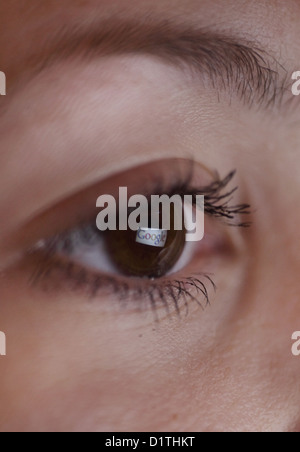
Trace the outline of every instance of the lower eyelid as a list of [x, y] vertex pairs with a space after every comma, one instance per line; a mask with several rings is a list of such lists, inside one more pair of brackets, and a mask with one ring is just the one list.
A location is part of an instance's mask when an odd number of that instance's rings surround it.
[[[36, 259], [35, 271], [31, 279], [32, 284], [51, 292], [63, 291], [84, 296], [85, 300], [94, 301], [101, 299], [99, 308], [104, 309], [102, 300], [106, 298], [117, 298], [121, 306], [126, 305], [128, 310], [143, 310], [147, 309], [160, 311], [160, 307], [165, 311], [175, 312], [179, 315], [181, 311], [187, 312], [191, 304], [203, 309], [209, 304], [210, 297], [215, 287], [210, 275], [200, 272], [206, 265], [208, 256], [214, 257], [216, 253], [229, 252], [223, 244], [227, 242], [223, 229], [218, 225], [216, 229], [206, 234], [203, 240], [199, 243], [187, 243], [187, 255], [182, 257], [183, 261], [177, 263], [171, 274], [155, 281], [131, 278], [116, 277], [98, 273], [96, 269], [83, 267], [82, 255], [79, 255], [80, 263], [72, 256], [73, 261], [69, 261], [69, 257], [45, 252], [42, 248], [33, 252], [32, 258]], [[194, 260], [186, 270], [181, 272], [184, 276], [177, 274], [187, 262], [189, 254], [195, 246]], [[199, 268], [199, 273], [192, 273], [195, 265]]]
[[72, 262], [44, 256], [41, 263], [41, 258], [37, 258], [36, 269], [29, 280], [33, 287], [39, 287], [49, 293], [65, 292], [82, 296], [89, 302], [97, 302], [101, 296], [101, 303], [96, 305], [102, 310], [107, 308], [107, 303], [103, 303], [103, 298], [118, 300], [120, 307], [125, 307], [127, 312], [152, 310], [156, 321], [159, 317], [159, 312], [163, 310], [162, 316], [174, 313], [179, 316], [183, 313], [187, 314], [191, 304], [203, 311], [210, 303], [210, 295], [217, 290], [211, 275], [201, 273], [184, 277], [177, 275], [174, 279], [167, 277], [154, 281], [144, 281], [140, 279], [114, 278], [106, 275], [92, 274], [85, 269]]

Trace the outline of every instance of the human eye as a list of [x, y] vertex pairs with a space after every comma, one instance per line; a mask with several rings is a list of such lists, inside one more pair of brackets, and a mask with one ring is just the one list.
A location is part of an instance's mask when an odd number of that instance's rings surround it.
[[[229, 232], [233, 226], [249, 226], [243, 215], [249, 215], [249, 204], [235, 203], [233, 197], [237, 189], [233, 185], [234, 171], [224, 178], [209, 174], [193, 161], [173, 159], [154, 163], [139, 167], [111, 178], [96, 189], [88, 190], [87, 195], [79, 198], [81, 203], [88, 198], [90, 206], [102, 190], [117, 194], [118, 186], [127, 185], [131, 193], [144, 193], [148, 197], [154, 194], [185, 197], [189, 195], [192, 202], [184, 208], [183, 217], [188, 214], [197, 218], [197, 195], [204, 195], [205, 230], [204, 237], [200, 242], [188, 242], [186, 229], [175, 230], [173, 223], [174, 211], [171, 210], [171, 227], [169, 231], [162, 229], [151, 230], [150, 222], [137, 230], [109, 230], [102, 232], [96, 227], [96, 211], [86, 219], [82, 218], [76, 226], [70, 220], [70, 227], [41, 239], [30, 249], [29, 254], [36, 264], [31, 281], [47, 289], [78, 291], [84, 292], [89, 300], [96, 300], [103, 294], [116, 298], [130, 309], [151, 309], [158, 320], [160, 309], [180, 315], [184, 312], [188, 313], [191, 303], [202, 309], [209, 304], [216, 291], [215, 273], [219, 265], [231, 259], [235, 251]], [[83, 205], [73, 200], [78, 210], [84, 210]]]

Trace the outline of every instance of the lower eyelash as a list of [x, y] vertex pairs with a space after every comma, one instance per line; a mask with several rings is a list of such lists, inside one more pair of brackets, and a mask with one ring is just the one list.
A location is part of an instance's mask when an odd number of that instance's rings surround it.
[[184, 310], [186, 315], [188, 315], [190, 302], [197, 304], [203, 310], [210, 305], [209, 286], [216, 292], [216, 286], [211, 277], [207, 274], [201, 273], [175, 280], [168, 279], [152, 280], [146, 281], [144, 280], [138, 281], [132, 278], [131, 283], [113, 278], [105, 275], [101, 276], [90, 272], [72, 262], [69, 262], [44, 256], [42, 264], [39, 258], [39, 263], [35, 272], [30, 279], [30, 284], [33, 285], [41, 284], [44, 290], [54, 289], [52, 281], [55, 281], [55, 287], [57, 287], [57, 282], [61, 277], [64, 287], [73, 291], [83, 291], [91, 301], [96, 298], [100, 290], [107, 289], [117, 297], [122, 307], [126, 307], [128, 302], [135, 302], [139, 310], [145, 310], [151, 308], [156, 321], [158, 321], [158, 310], [163, 307], [168, 315], [174, 311], [179, 318]]

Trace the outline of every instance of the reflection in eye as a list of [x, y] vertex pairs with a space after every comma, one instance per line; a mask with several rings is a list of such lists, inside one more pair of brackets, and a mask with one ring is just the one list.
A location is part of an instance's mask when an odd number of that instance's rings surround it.
[[[169, 311], [171, 303], [180, 314], [181, 302], [187, 309], [190, 300], [204, 308], [209, 302], [209, 290], [207, 283], [215, 289], [215, 284], [202, 267], [206, 258], [212, 258], [226, 248], [225, 234], [214, 235], [215, 230], [211, 225], [219, 221], [211, 219], [202, 242], [186, 242], [186, 230], [176, 231], [150, 230], [149, 225], [138, 231], [112, 231], [100, 232], [94, 222], [78, 227], [45, 241], [41, 241], [33, 252], [41, 256], [34, 279], [52, 280], [64, 283], [66, 279], [74, 281], [74, 289], [83, 286], [88, 289], [94, 298], [104, 289], [110, 288], [113, 294], [119, 293], [121, 299], [143, 303], [148, 300], [153, 311], [160, 303]], [[249, 224], [241, 222], [241, 215], [249, 213], [249, 206], [245, 204], [232, 206], [231, 201], [233, 190], [224, 191], [234, 175], [233, 171], [226, 179], [215, 181], [208, 186], [197, 189], [190, 187], [188, 183], [178, 183], [177, 187], [172, 186], [168, 193], [169, 197], [175, 194], [183, 196], [187, 194], [197, 195], [204, 194], [205, 198], [204, 212], [209, 216], [224, 219], [231, 225], [244, 226]], [[197, 208], [190, 205], [191, 209]]]
[[[164, 276], [173, 269], [180, 259], [185, 247], [185, 230], [179, 231], [154, 231], [150, 229], [142, 229], [137, 232], [131, 231], [125, 231], [109, 232], [106, 247], [115, 264], [124, 275], [152, 278], [158, 278]], [[154, 245], [161, 242], [161, 235], [166, 234], [166, 243], [160, 247]], [[141, 244], [137, 240], [142, 242]]]

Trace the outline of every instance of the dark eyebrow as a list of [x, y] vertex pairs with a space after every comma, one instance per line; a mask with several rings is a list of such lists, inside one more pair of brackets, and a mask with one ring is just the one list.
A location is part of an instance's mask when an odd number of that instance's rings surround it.
[[[42, 70], [58, 58], [67, 59], [77, 54], [85, 58], [94, 58], [95, 54], [101, 56], [132, 54], [148, 54], [192, 73], [206, 84], [210, 84], [220, 92], [225, 90], [232, 96], [236, 95], [246, 104], [268, 107], [281, 104], [285, 93], [289, 92], [288, 73], [277, 60], [253, 42], [247, 41], [243, 38], [228, 35], [165, 20], [160, 23], [148, 21], [140, 22], [111, 19], [106, 21], [96, 22], [87, 29], [83, 28], [69, 31], [64, 29], [56, 32], [47, 55], [41, 53], [37, 69]], [[44, 48], [49, 47], [46, 42]]]

